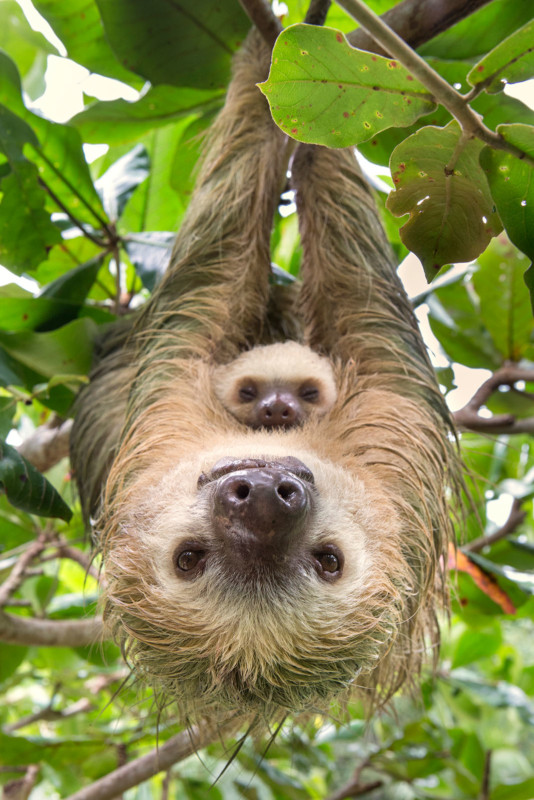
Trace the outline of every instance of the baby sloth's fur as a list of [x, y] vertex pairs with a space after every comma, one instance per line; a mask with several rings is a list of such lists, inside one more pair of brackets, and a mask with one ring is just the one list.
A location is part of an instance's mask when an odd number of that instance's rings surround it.
[[[444, 594], [443, 558], [451, 527], [447, 493], [455, 481], [456, 459], [450, 420], [378, 218], [376, 206], [351, 151], [299, 145], [291, 166], [303, 246], [302, 286], [296, 306], [283, 322], [273, 312], [269, 245], [273, 214], [285, 179], [284, 136], [273, 124], [256, 82], [265, 78], [269, 53], [252, 37], [238, 55], [225, 107], [212, 128], [194, 195], [177, 239], [167, 275], [129, 330], [116, 329], [79, 403], [73, 441], [73, 459], [86, 514], [93, 516], [106, 572], [105, 620], [136, 670], [175, 699], [185, 719], [237, 709], [257, 719], [320, 708], [355, 684], [385, 697], [418, 671], [426, 633], [436, 642], [435, 605]], [[216, 370], [257, 345], [271, 344], [277, 332], [292, 329], [295, 316], [301, 319], [304, 343], [329, 361], [336, 382], [330, 410], [295, 427], [251, 430], [228, 412], [213, 389]], [[272, 480], [299, 503], [294, 523], [270, 521], [271, 507], [238, 506], [249, 488]]]

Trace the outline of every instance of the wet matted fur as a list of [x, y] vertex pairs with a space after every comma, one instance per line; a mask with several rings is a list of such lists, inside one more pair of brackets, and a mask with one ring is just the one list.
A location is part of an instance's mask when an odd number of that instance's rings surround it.
[[[426, 635], [436, 642], [435, 606], [444, 596], [443, 558], [451, 530], [449, 495], [456, 482], [457, 464], [450, 417], [438, 387], [408, 301], [398, 279], [372, 196], [352, 153], [300, 144], [291, 163], [303, 248], [302, 289], [295, 304], [278, 312], [286, 320], [273, 325], [269, 243], [273, 216], [287, 168], [284, 137], [271, 121], [265, 101], [254, 84], [264, 78], [269, 55], [256, 38], [250, 36], [237, 58], [225, 107], [212, 128], [197, 185], [164, 279], [132, 326], [116, 330], [79, 401], [71, 451], [84, 508], [93, 516], [106, 570], [105, 618], [131, 664], [175, 701], [187, 719], [238, 709], [256, 719], [321, 708], [356, 683], [385, 697], [418, 671]], [[224, 548], [214, 528], [213, 490], [197, 482], [222, 458], [276, 461], [290, 456], [301, 460], [314, 475], [313, 508], [290, 563], [250, 568]], [[250, 430], [227, 412], [213, 391], [213, 371], [248, 349], [272, 341], [274, 331], [299, 330], [304, 343], [331, 361], [338, 395], [329, 413], [287, 430]], [[174, 554], [181, 541], [200, 541], [207, 554], [205, 568], [191, 581], [177, 577]], [[335, 582], [321, 579], [309, 555], [332, 543], [343, 553], [343, 572]]]

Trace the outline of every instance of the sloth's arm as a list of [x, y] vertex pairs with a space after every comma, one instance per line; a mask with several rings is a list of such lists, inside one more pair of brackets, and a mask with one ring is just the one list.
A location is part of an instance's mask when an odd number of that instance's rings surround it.
[[[225, 338], [238, 350], [243, 343], [253, 340], [265, 312], [270, 268], [270, 237], [273, 215], [284, 178], [284, 137], [272, 122], [266, 101], [255, 84], [267, 76], [270, 54], [257, 33], [251, 33], [234, 60], [234, 74], [224, 107], [212, 128], [205, 147], [205, 156], [188, 211], [178, 235], [169, 268], [157, 293], [147, 309], [151, 328], [182, 330], [187, 340], [191, 333], [191, 352], [204, 347], [212, 348]], [[182, 341], [181, 356], [188, 345]]]
[[422, 390], [432, 402], [442, 403], [428, 358], [409, 303], [397, 276], [391, 251], [379, 219], [374, 199], [351, 151], [300, 145], [295, 155], [293, 165], [293, 180], [296, 191], [303, 248], [302, 276], [303, 280], [302, 307], [312, 347], [343, 360], [357, 358], [357, 376], [367, 375], [377, 388], [389, 389], [403, 395], [419, 397]]

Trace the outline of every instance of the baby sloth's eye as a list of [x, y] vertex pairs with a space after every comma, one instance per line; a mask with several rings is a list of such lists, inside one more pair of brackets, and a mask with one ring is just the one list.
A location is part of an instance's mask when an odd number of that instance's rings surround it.
[[239, 398], [241, 402], [245, 403], [252, 402], [256, 398], [258, 393], [256, 387], [252, 384], [247, 384], [239, 389]]
[[205, 563], [206, 555], [206, 550], [181, 545], [175, 552], [173, 559], [176, 573], [180, 577], [190, 577], [194, 574], [198, 573]]
[[307, 402], [312, 403], [316, 403], [319, 399], [319, 391], [318, 387], [306, 385], [300, 389], [299, 394], [300, 398]]
[[324, 579], [330, 581], [336, 580], [341, 577], [344, 560], [342, 552], [334, 545], [325, 545], [323, 549], [314, 553], [315, 565], [318, 575]]

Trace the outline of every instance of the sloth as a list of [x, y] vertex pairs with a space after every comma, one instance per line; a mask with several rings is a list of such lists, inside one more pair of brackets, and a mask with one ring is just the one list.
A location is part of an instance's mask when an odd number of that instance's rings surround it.
[[[266, 77], [270, 52], [253, 33], [235, 57], [233, 76], [224, 106], [209, 134], [197, 183], [162, 282], [137, 316], [110, 331], [88, 385], [80, 394], [72, 439], [72, 458], [85, 515], [91, 519], [105, 569], [104, 619], [131, 666], [173, 703], [185, 721], [237, 713], [258, 724], [327, 707], [331, 700], [359, 690], [378, 704], [418, 672], [425, 641], [437, 642], [435, 607], [445, 596], [443, 558], [451, 531], [450, 499], [458, 485], [458, 464], [450, 419], [379, 220], [376, 205], [352, 151], [299, 144], [290, 162], [302, 243], [301, 287], [294, 304], [277, 310], [270, 279], [270, 233], [280, 193], [285, 184], [289, 157], [285, 137], [275, 126], [256, 83]], [[225, 398], [252, 359], [258, 383], [265, 354], [272, 356], [264, 376], [288, 378], [284, 353], [298, 345], [276, 344], [275, 330], [290, 330], [296, 318], [316, 367], [303, 373], [289, 360], [289, 381], [312, 376], [326, 413], [302, 413], [299, 425], [264, 427], [254, 411], [252, 423]], [[278, 313], [288, 324], [272, 323]]]
[[221, 403], [237, 420], [252, 428], [289, 428], [303, 424], [305, 420], [313, 416], [318, 417], [327, 413], [334, 404], [337, 395], [331, 362], [294, 340], [270, 345], [258, 346], [243, 353], [230, 364], [220, 366], [214, 370], [214, 391]]

